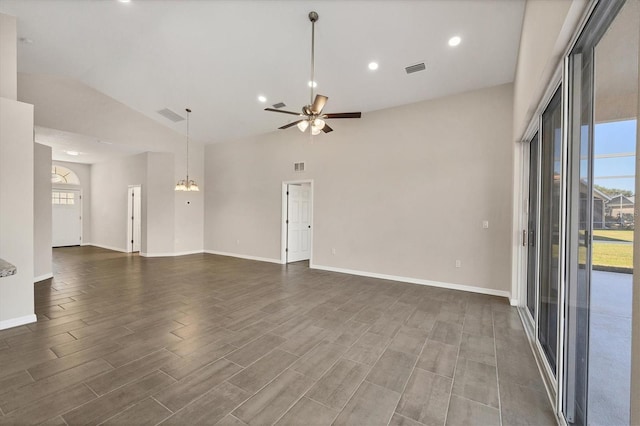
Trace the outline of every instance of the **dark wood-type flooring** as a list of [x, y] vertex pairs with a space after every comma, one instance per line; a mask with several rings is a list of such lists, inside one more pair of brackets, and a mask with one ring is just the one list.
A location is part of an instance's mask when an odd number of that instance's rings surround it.
[[54, 249], [54, 279], [35, 284], [37, 323], [0, 331], [0, 424], [44, 424], [53, 425], [117, 424], [336, 425], [478, 425], [556, 424], [516, 310], [502, 298], [308, 269], [306, 262], [286, 266], [205, 254], [171, 258], [146, 258], [90, 247]]

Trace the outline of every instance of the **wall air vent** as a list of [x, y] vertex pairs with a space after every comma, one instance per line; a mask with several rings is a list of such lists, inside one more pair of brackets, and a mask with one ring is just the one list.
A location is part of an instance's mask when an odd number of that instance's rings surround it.
[[425, 63], [417, 63], [419, 64], [412, 65], [405, 68], [406, 73], [409, 74], [421, 71], [424, 71], [426, 68]]
[[185, 118], [173, 111], [167, 108], [165, 108], [156, 112], [159, 114], [173, 122], [178, 122], [183, 121], [186, 119]]
[[305, 170], [305, 163], [303, 162], [297, 162], [299, 163], [294, 163], [294, 171], [297, 172], [304, 172]]
[[277, 103], [272, 105], [272, 107], [277, 109], [285, 107], [287, 105], [283, 102], [279, 102]]

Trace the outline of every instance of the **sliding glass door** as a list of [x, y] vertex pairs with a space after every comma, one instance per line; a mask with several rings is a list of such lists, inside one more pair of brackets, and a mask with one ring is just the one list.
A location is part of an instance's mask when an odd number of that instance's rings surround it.
[[590, 50], [573, 53], [570, 62], [569, 76], [572, 89], [571, 103], [569, 102], [570, 120], [568, 158], [567, 231], [567, 273], [565, 297], [564, 374], [563, 413], [568, 424], [586, 425], [587, 402], [589, 326], [589, 305], [591, 270], [591, 239], [593, 228], [593, 192], [592, 169], [593, 124], [592, 88], [593, 78], [593, 56]]
[[640, 0], [602, 0], [595, 3], [588, 19], [565, 61], [562, 81], [535, 123], [537, 131], [530, 140], [525, 161], [527, 209], [523, 230], [524, 290], [521, 302], [523, 318], [534, 320], [531, 336], [551, 393], [556, 392], [557, 413], [562, 415], [568, 425], [590, 425], [629, 424], [633, 256], [637, 130], [638, 126], [640, 27]]
[[562, 187], [563, 172], [562, 161], [562, 118], [561, 87], [556, 92], [542, 116], [542, 135], [540, 215], [540, 238], [538, 316], [538, 340], [551, 369], [555, 375], [557, 364], [558, 310], [558, 304], [560, 277], [560, 247]]
[[529, 169], [528, 196], [527, 229], [524, 230], [523, 241], [527, 248], [526, 305], [532, 318], [535, 322], [536, 314], [537, 268], [538, 262], [538, 246], [537, 242], [538, 232], [538, 194], [539, 142], [538, 134], [536, 133], [529, 143]]

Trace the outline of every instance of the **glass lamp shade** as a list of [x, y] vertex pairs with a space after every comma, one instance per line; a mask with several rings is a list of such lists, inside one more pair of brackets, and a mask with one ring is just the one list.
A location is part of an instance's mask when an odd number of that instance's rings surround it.
[[194, 180], [181, 180], [176, 184], [175, 189], [175, 191], [199, 191], [199, 190], [198, 186]]
[[311, 134], [315, 136], [316, 135], [320, 134], [321, 130], [318, 128], [314, 126], [312, 126], [311, 129]]
[[194, 180], [190, 180], [187, 186], [187, 191], [199, 191], [199, 189], [195, 181]]
[[313, 122], [312, 127], [314, 127], [318, 129], [318, 130], [322, 130], [325, 126], [325, 121], [319, 118], [316, 118]]
[[303, 120], [298, 123], [297, 126], [301, 132], [304, 132], [307, 128], [309, 126], [309, 122], [307, 120]]

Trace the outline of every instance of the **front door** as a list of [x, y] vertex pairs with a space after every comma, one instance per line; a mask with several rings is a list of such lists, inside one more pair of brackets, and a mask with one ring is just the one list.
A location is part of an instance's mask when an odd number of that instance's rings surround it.
[[67, 189], [52, 189], [52, 247], [76, 246], [81, 244], [81, 214], [80, 191]]

